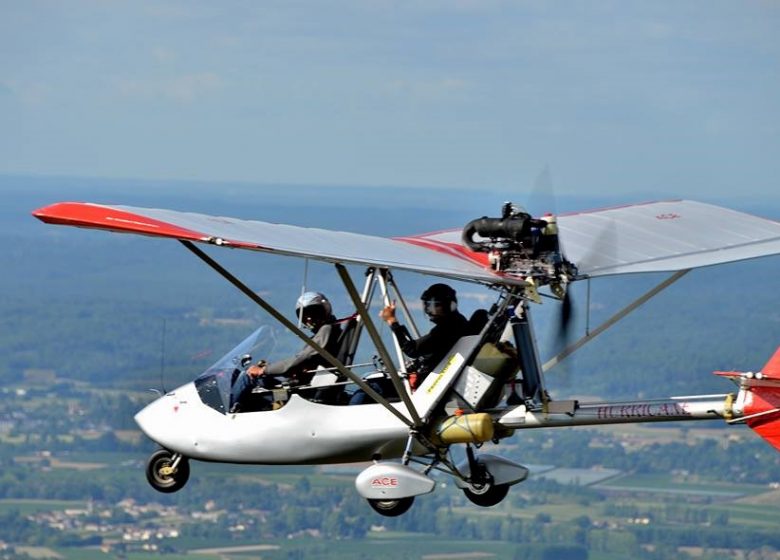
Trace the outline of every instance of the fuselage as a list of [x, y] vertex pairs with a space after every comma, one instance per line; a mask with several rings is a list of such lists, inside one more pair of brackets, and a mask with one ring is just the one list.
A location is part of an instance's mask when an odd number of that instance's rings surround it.
[[[261, 464], [321, 464], [366, 461], [378, 458], [394, 458], [402, 455], [409, 434], [407, 426], [381, 405], [334, 406], [311, 402], [294, 394], [284, 406], [276, 410], [239, 413], [222, 413], [202, 402], [194, 383], [187, 383], [149, 404], [135, 416], [135, 420], [146, 435], [161, 446], [191, 458], [208, 461]], [[394, 404], [402, 410], [403, 404]]]

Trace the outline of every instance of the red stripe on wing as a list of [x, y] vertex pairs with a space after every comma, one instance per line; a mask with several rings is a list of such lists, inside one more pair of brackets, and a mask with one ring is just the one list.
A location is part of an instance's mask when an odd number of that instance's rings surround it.
[[475, 264], [489, 268], [490, 265], [487, 254], [474, 252], [459, 244], [428, 239], [418, 236], [413, 236], [409, 237], [395, 237], [393, 239], [456, 257]]
[[34, 211], [32, 215], [46, 223], [53, 224], [102, 229], [120, 232], [129, 232], [157, 236], [200, 241], [207, 239], [208, 235], [171, 224], [111, 207], [87, 203], [73, 202], [63, 202], [44, 207]]

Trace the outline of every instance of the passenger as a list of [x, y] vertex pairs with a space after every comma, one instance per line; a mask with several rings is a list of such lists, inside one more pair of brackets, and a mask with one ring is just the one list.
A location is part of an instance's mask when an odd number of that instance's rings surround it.
[[[268, 364], [263, 360], [251, 366], [239, 374], [231, 389], [231, 412], [237, 412], [241, 410], [242, 403], [255, 387], [260, 386], [271, 388], [281, 385], [285, 378], [289, 382], [299, 384], [309, 383], [317, 366], [329, 366], [328, 362], [310, 346], [305, 345], [302, 349], [290, 358]], [[332, 307], [325, 295], [317, 292], [306, 292], [296, 302], [296, 313], [303, 325], [313, 333], [312, 340], [330, 353], [336, 355], [341, 328], [332, 313]]]
[[[434, 326], [429, 333], [414, 340], [407, 328], [398, 322], [395, 311], [396, 307], [394, 302], [382, 309], [379, 316], [389, 325], [397, 339], [402, 350], [406, 356], [414, 360], [409, 372], [409, 380], [412, 390], [416, 389], [428, 375], [448, 353], [462, 336], [469, 334], [468, 320], [457, 310], [457, 299], [455, 290], [447, 284], [437, 283], [425, 290], [421, 296], [425, 313]], [[361, 390], [357, 390], [350, 401], [350, 404], [361, 404], [368, 401], [368, 396]], [[378, 386], [368, 382], [376, 391]]]

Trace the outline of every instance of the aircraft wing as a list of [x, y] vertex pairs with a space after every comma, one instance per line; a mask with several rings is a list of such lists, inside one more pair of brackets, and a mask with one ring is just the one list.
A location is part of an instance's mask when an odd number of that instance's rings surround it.
[[[669, 272], [737, 261], [780, 253], [780, 222], [767, 219], [709, 204], [685, 200], [676, 200], [631, 205], [559, 215], [557, 219], [561, 248], [566, 258], [577, 266], [579, 278], [646, 272]], [[431, 246], [460, 246], [461, 230], [449, 230], [412, 238]]]
[[590, 212], [568, 214], [559, 218], [560, 239], [565, 256], [577, 264], [580, 275], [594, 277], [617, 274], [649, 272], [674, 271], [731, 262], [780, 253], [780, 223], [718, 206], [687, 200], [676, 200], [618, 207]]
[[[524, 284], [521, 278], [491, 271], [485, 254], [469, 251], [461, 242], [461, 229], [455, 229], [415, 236], [391, 238], [167, 210], [66, 202], [41, 208], [32, 213], [43, 222], [186, 240], [328, 261], [407, 270], [457, 279], [491, 283]], [[691, 201], [679, 200], [634, 205], [561, 215], [558, 219], [561, 246], [566, 258], [577, 265], [580, 278], [629, 273], [671, 271], [700, 267], [780, 253], [780, 223], [712, 205]]]
[[[153, 209], [74, 202], [62, 202], [33, 211], [34, 216], [47, 223], [98, 229], [207, 243], [220, 246], [254, 250], [326, 261], [407, 270], [457, 279], [493, 283], [503, 278], [490, 270], [483, 255], [472, 254], [463, 247], [458, 249], [440, 248], [434, 250], [413, 239], [403, 240], [344, 232], [159, 209]], [[507, 278], [507, 283], [522, 284], [522, 279]]]

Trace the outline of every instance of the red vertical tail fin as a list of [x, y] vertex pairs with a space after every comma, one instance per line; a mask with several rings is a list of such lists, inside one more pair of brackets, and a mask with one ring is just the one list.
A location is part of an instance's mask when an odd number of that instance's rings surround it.
[[760, 374], [756, 374], [747, 384], [743, 412], [747, 425], [772, 446], [780, 451], [780, 347], [761, 370]]
[[766, 378], [780, 379], [780, 347], [774, 354], [764, 366], [761, 371]]
[[747, 425], [772, 446], [780, 451], [780, 387], [756, 386], [750, 389], [746, 400], [744, 410]]

